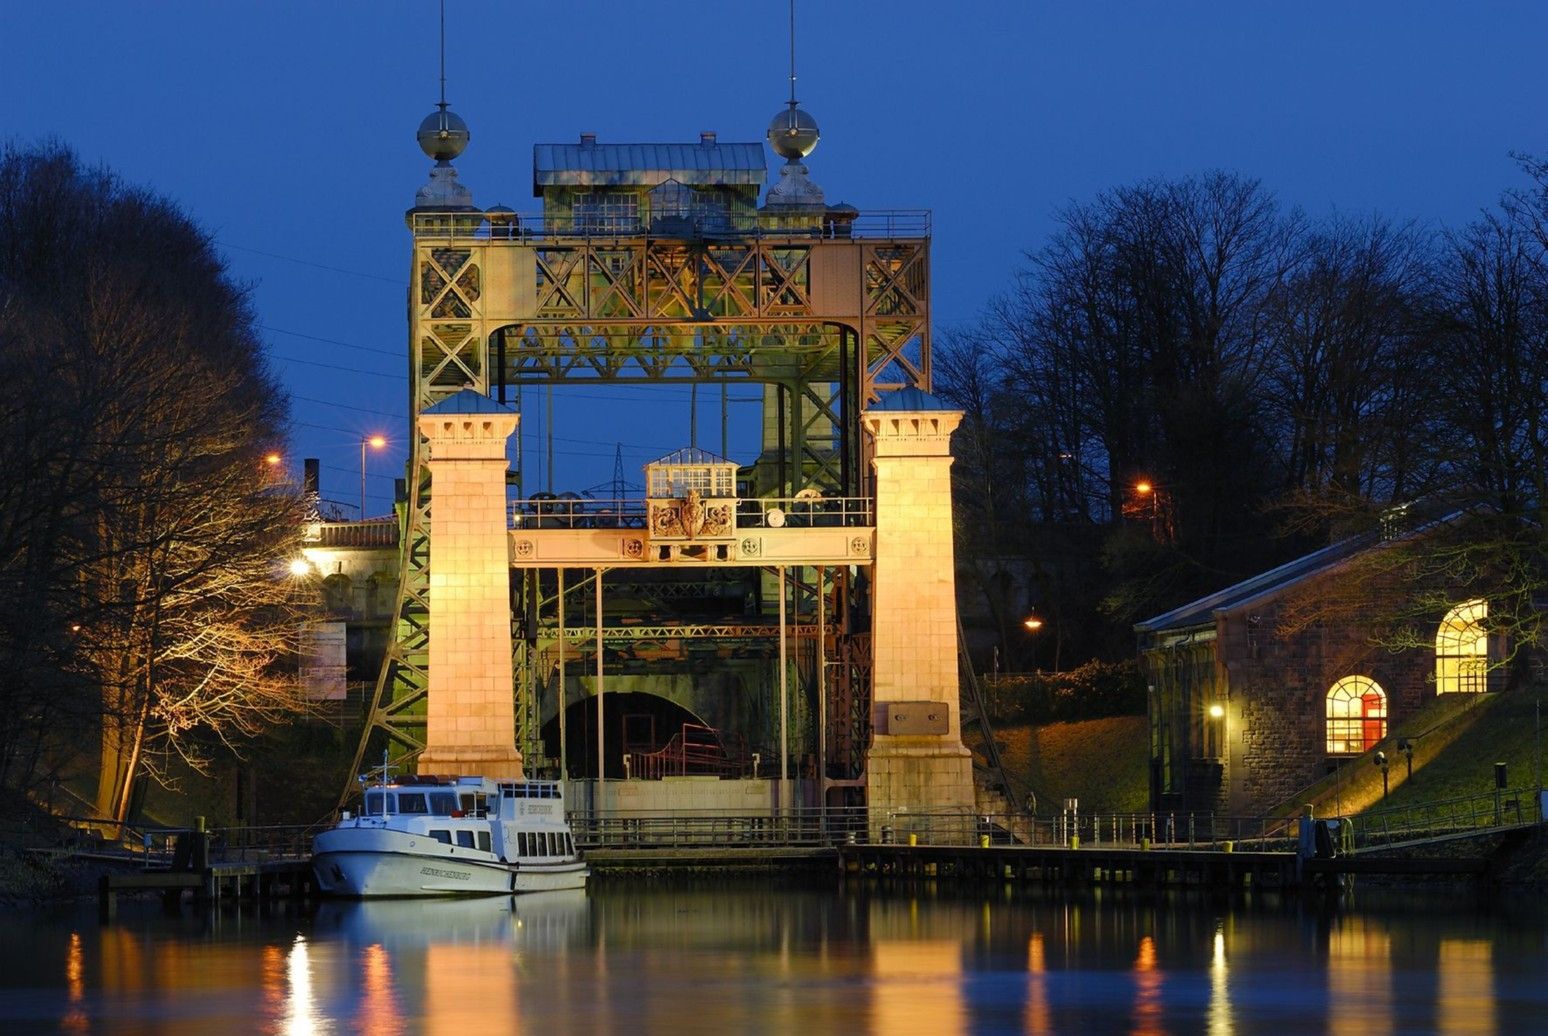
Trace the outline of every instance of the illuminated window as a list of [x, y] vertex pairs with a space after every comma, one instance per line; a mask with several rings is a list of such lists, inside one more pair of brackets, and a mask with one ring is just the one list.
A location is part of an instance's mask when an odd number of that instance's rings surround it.
[[1488, 665], [1488, 642], [1483, 623], [1488, 616], [1487, 603], [1479, 598], [1458, 606], [1448, 613], [1439, 626], [1436, 636], [1436, 693], [1476, 693], [1485, 691]]
[[1387, 717], [1387, 701], [1385, 693], [1373, 680], [1362, 676], [1350, 676], [1340, 680], [1329, 690], [1326, 700], [1326, 718], [1327, 724], [1326, 749], [1329, 754], [1358, 754], [1373, 748], [1386, 733]]

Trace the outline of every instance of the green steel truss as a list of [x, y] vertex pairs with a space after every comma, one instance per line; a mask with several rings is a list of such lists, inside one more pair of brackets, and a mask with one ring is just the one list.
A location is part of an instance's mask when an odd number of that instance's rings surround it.
[[[479, 219], [417, 217], [411, 276], [409, 392], [411, 423], [429, 405], [465, 387], [498, 396], [505, 386], [586, 382], [737, 383], [776, 386], [781, 463], [776, 482], [787, 495], [808, 487], [849, 496], [868, 492], [868, 449], [860, 428], [860, 411], [884, 392], [906, 386], [930, 387], [929, 239], [921, 236], [828, 239], [803, 233], [752, 233], [745, 239], [713, 241], [652, 238], [496, 238]], [[397, 632], [385, 655], [346, 792], [369, 752], [386, 744], [406, 763], [423, 748], [428, 639], [432, 625], [428, 583], [430, 485], [418, 430], [412, 434], [397, 597]], [[841, 776], [861, 776], [869, 706], [869, 633], [853, 623], [853, 581], [830, 572], [822, 590], [838, 622], [823, 622], [824, 651], [831, 671], [830, 746], [843, 758]], [[769, 636], [769, 627], [708, 625], [604, 628], [604, 640], [648, 639], [647, 630], [674, 636]], [[531, 646], [517, 638], [517, 744], [530, 752], [539, 743], [531, 681], [522, 674]], [[596, 635], [579, 627], [565, 639]]]

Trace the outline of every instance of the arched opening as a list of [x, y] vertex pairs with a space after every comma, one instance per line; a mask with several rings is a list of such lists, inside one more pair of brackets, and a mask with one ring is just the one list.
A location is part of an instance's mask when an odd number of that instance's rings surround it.
[[[709, 730], [703, 721], [686, 708], [658, 695], [634, 692], [609, 692], [604, 696], [603, 719], [605, 726], [606, 777], [612, 779], [647, 775], [632, 771], [642, 768], [637, 763], [626, 770], [624, 759], [638, 760], [668, 747], [686, 729]], [[594, 778], [597, 773], [596, 699], [589, 697], [569, 706], [566, 712], [566, 759], [570, 778]], [[545, 753], [552, 759], [559, 759], [559, 721], [557, 715], [542, 726]], [[717, 732], [718, 739], [723, 743], [729, 735]]]
[[342, 573], [338, 573], [325, 578], [322, 583], [324, 606], [327, 613], [332, 616], [347, 615], [352, 611], [353, 588], [350, 578]]
[[1487, 602], [1476, 598], [1452, 609], [1439, 625], [1436, 636], [1436, 693], [1478, 693], [1487, 690], [1488, 639], [1484, 624], [1488, 614]]
[[1375, 681], [1363, 676], [1350, 676], [1337, 681], [1326, 696], [1326, 749], [1328, 753], [1342, 755], [1359, 754], [1371, 749], [1385, 736], [1387, 727], [1387, 695]]

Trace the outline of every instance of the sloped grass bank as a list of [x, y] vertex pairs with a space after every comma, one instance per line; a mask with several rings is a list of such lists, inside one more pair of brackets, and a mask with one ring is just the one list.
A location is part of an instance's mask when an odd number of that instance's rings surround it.
[[[1045, 816], [1059, 812], [1065, 798], [1078, 798], [1082, 813], [1138, 812], [1148, 808], [1148, 736], [1145, 716], [1120, 716], [1078, 722], [1007, 726], [995, 730], [996, 739], [1001, 745], [1001, 757], [1022, 806], [1029, 791], [1036, 796], [1037, 814]], [[982, 760], [982, 742], [970, 738], [970, 745]]]

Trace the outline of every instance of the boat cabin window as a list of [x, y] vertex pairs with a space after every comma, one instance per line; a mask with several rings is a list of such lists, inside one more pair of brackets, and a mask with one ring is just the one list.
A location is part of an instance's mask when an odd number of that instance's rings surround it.
[[402, 814], [425, 814], [429, 812], [425, 793], [419, 792], [400, 792], [397, 797], [398, 801], [398, 812]]
[[559, 787], [555, 782], [542, 783], [502, 784], [500, 788], [502, 797], [522, 799], [528, 798], [555, 799], [560, 797]]
[[365, 798], [365, 807], [363, 811], [364, 815], [379, 815], [396, 812], [395, 795], [377, 790], [367, 792]]
[[431, 837], [440, 842], [448, 845], [452, 844], [451, 834], [449, 830], [435, 830], [431, 829], [429, 833]]
[[483, 815], [486, 810], [486, 799], [484, 794], [480, 792], [476, 793], [463, 792], [460, 796], [460, 809], [468, 815], [477, 816]]
[[457, 844], [462, 847], [469, 848], [474, 848], [474, 832], [467, 830], [458, 830], [456, 833]]
[[477, 848], [486, 852], [491, 851], [491, 837], [489, 832], [485, 831], [476, 832], [477, 838]]
[[456, 793], [449, 791], [444, 792], [432, 792], [429, 797], [430, 811], [434, 816], [450, 816], [459, 809]]

